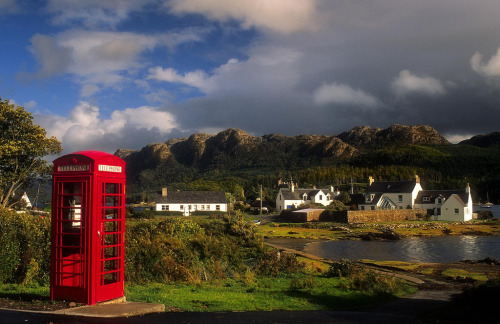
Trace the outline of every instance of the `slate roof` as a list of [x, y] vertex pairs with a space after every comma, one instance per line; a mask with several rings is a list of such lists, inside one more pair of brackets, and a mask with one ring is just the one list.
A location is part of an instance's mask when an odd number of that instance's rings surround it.
[[364, 201], [360, 204], [369, 205], [377, 205], [381, 198], [383, 194], [384, 193], [375, 193], [374, 198], [370, 201], [372, 202], [368, 202]]
[[409, 181], [395, 181], [377, 182], [373, 182], [365, 191], [365, 193], [410, 193], [414, 190], [416, 183], [414, 179]]
[[[459, 198], [459, 201], [465, 205], [468, 203], [469, 195], [464, 189], [460, 190], [423, 190], [419, 192], [415, 201], [416, 204], [435, 204], [435, 199], [440, 196], [447, 200], [450, 196], [455, 195]], [[423, 201], [423, 197], [429, 197], [431, 201]]]
[[160, 196], [156, 199], [156, 203], [159, 204], [185, 203], [186, 204], [227, 204], [225, 193], [221, 191], [169, 191], [166, 196]]
[[330, 194], [332, 198], [333, 194], [329, 189], [295, 189], [293, 193], [290, 189], [281, 189], [281, 192], [283, 196], [284, 200], [303, 200], [303, 197], [304, 193], [307, 194], [309, 200], [311, 196], [315, 196], [319, 191], [322, 191], [325, 195]]

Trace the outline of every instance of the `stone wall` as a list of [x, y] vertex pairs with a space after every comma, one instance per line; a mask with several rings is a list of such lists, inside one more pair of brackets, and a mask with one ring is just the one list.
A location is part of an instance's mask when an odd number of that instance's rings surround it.
[[407, 220], [416, 220], [424, 218], [428, 212], [425, 210], [399, 209], [395, 209], [393, 210], [380, 210], [354, 211], [334, 212], [332, 221], [338, 222], [349, 223], [384, 222], [393, 222]]

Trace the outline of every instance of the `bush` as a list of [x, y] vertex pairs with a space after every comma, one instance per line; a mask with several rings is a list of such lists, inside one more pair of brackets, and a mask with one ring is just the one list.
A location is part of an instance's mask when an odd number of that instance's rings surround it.
[[378, 295], [394, 295], [402, 292], [405, 288], [405, 284], [401, 281], [391, 276], [378, 274], [372, 271], [362, 269], [354, 272], [349, 276], [348, 280], [344, 281], [341, 287], [346, 290], [357, 290]]
[[284, 273], [292, 273], [297, 272], [305, 267], [305, 263], [298, 261], [295, 255], [290, 253], [284, 253], [274, 250], [269, 250], [261, 255], [256, 266], [256, 272], [261, 275], [265, 275], [274, 276]]
[[20, 214], [5, 210], [0, 210], [0, 283], [21, 283], [28, 284], [35, 283], [46, 284], [49, 282], [50, 265], [50, 219], [42, 216], [35, 216], [28, 213]]
[[330, 267], [326, 274], [327, 277], [348, 277], [352, 275], [355, 271], [356, 269], [356, 263], [352, 261], [346, 259], [342, 259], [339, 261], [333, 262]]

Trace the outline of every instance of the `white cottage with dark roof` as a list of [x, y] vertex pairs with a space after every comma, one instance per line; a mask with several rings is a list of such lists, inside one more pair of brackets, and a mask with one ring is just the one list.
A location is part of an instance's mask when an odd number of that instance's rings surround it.
[[225, 193], [221, 191], [172, 191], [168, 192], [166, 188], [162, 188], [162, 195], [156, 200], [156, 211], [167, 211], [182, 212], [184, 216], [189, 216], [192, 212], [199, 211], [208, 211], [227, 212], [227, 202]]
[[330, 189], [296, 189], [294, 183], [292, 182], [289, 188], [280, 188], [276, 200], [276, 210], [280, 212], [286, 209], [290, 209], [299, 207], [300, 205], [312, 203], [320, 204], [324, 206], [328, 206], [334, 199], [334, 197], [339, 193], [334, 190], [333, 186], [330, 187]]
[[360, 210], [377, 210], [400, 209], [419, 209], [426, 210], [428, 214], [432, 215], [434, 220], [455, 221], [467, 221], [473, 219], [473, 204], [469, 184], [465, 189], [459, 190], [425, 190], [421, 187], [419, 177], [415, 176], [415, 180], [401, 181], [375, 182], [371, 176], [369, 179], [369, 185], [363, 195], [364, 201], [358, 204]]
[[473, 206], [469, 184], [467, 184], [466, 188], [461, 190], [424, 190], [420, 191], [415, 201], [415, 208], [428, 210], [432, 214], [435, 220], [456, 221], [467, 221], [472, 219], [473, 215]]
[[404, 181], [376, 181], [371, 177], [369, 177], [369, 185], [364, 194], [364, 203], [359, 204], [359, 208], [363, 210], [412, 209], [418, 194], [422, 189], [419, 177], [415, 176], [414, 180]]

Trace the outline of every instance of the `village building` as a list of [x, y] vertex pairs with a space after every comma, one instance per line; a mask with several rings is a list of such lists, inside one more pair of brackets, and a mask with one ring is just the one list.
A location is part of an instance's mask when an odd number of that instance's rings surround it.
[[376, 182], [371, 176], [369, 179], [369, 185], [363, 195], [363, 200], [357, 204], [360, 210], [382, 210], [405, 209], [419, 209], [426, 210], [427, 214], [432, 216], [434, 220], [455, 221], [467, 221], [473, 219], [473, 204], [469, 184], [465, 189], [459, 190], [425, 190], [421, 187], [419, 177], [415, 175], [415, 179], [408, 181], [398, 181]]
[[364, 202], [358, 205], [360, 210], [376, 210], [399, 209], [413, 209], [415, 201], [419, 192], [422, 191], [419, 177], [415, 176], [414, 180], [404, 181], [376, 181], [371, 177], [369, 177], [369, 185], [363, 194], [364, 198]]
[[164, 211], [181, 212], [185, 217], [196, 211], [220, 212], [225, 213], [228, 209], [227, 202], [225, 193], [221, 191], [168, 191], [167, 188], [162, 188], [162, 195], [156, 200], [156, 211]]
[[415, 202], [415, 209], [423, 209], [428, 211], [428, 214], [433, 215], [433, 220], [458, 221], [467, 221], [473, 219], [473, 206], [470, 189], [470, 186], [467, 184], [466, 188], [461, 190], [423, 190], [419, 192]]
[[332, 186], [328, 189], [318, 189], [314, 188], [310, 189], [295, 188], [295, 185], [292, 181], [289, 188], [280, 187], [276, 200], [276, 211], [279, 212], [288, 209], [296, 208], [302, 205], [311, 204], [320, 204], [324, 206], [327, 206], [334, 200], [335, 196], [339, 194], [339, 191], [335, 191], [334, 187]]

